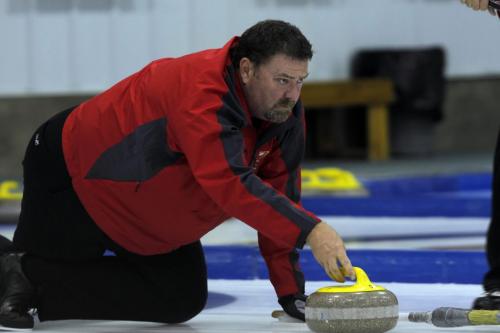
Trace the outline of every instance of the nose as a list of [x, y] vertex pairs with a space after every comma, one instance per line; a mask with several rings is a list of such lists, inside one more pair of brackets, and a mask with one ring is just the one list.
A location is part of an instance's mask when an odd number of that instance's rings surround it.
[[293, 83], [295, 84], [291, 84], [285, 93], [285, 98], [289, 99], [295, 102], [299, 99], [301, 89], [301, 85], [297, 83]]

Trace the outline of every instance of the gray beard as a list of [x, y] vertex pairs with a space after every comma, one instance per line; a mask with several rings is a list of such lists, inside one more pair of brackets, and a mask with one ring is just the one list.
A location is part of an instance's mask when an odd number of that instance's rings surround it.
[[281, 123], [287, 120], [291, 114], [291, 110], [278, 110], [274, 109], [265, 113], [265, 119], [270, 122], [277, 123]]

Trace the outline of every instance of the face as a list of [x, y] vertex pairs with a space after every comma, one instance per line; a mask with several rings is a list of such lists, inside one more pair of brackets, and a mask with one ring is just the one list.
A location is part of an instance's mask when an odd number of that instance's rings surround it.
[[274, 123], [280, 123], [286, 121], [291, 114], [293, 108], [299, 99], [300, 93], [304, 79], [308, 76], [308, 60], [299, 60], [293, 59], [282, 54], [278, 54], [273, 56], [265, 63], [256, 66], [247, 58], [242, 58], [240, 62], [240, 73], [243, 84], [243, 89], [250, 109], [254, 117]]

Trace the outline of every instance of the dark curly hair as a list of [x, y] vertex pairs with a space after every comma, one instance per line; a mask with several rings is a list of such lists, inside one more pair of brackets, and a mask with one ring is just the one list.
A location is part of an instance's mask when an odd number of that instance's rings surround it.
[[258, 66], [264, 63], [271, 57], [277, 54], [283, 54], [293, 59], [302, 60], [310, 60], [313, 55], [312, 47], [310, 43], [307, 39], [297, 27], [289, 23], [278, 20], [266, 20], [257, 23], [245, 31], [240, 38], [238, 42], [231, 50], [231, 60], [234, 66], [238, 69], [240, 60], [244, 57], [249, 58], [252, 62]]

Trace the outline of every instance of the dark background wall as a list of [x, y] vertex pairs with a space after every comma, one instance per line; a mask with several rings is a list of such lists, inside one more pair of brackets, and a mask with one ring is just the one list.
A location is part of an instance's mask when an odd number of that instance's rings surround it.
[[30, 139], [37, 127], [50, 117], [59, 111], [79, 103], [89, 98], [89, 96], [34, 96], [30, 97], [8, 97], [0, 98], [0, 177], [20, 179], [22, 174], [21, 165], [22, 160], [27, 143]]
[[433, 144], [435, 152], [493, 152], [496, 141], [497, 134], [500, 128], [500, 78], [495, 78], [491, 78], [470, 80], [454, 80], [448, 82], [445, 101], [445, 119], [437, 125]]
[[[462, 154], [492, 154], [500, 126], [500, 108], [498, 104], [498, 97], [500, 93], [500, 77], [495, 77], [482, 78], [446, 80], [445, 85], [444, 99], [442, 105], [442, 119], [438, 121], [429, 115], [416, 112], [405, 112], [405, 110], [391, 111], [390, 118], [390, 130], [391, 154], [392, 158], [423, 158]], [[330, 110], [326, 109], [316, 109], [310, 110], [306, 113], [308, 120], [308, 158], [361, 159], [366, 158], [366, 113], [364, 108], [356, 107], [355, 108]]]
[[[411, 137], [412, 144], [421, 147], [403, 157], [418, 158], [425, 158], [432, 155], [479, 153], [489, 154], [493, 152], [496, 136], [500, 127], [500, 109], [498, 105], [498, 97], [500, 93], [500, 78], [478, 78], [476, 79], [449, 80], [446, 85], [446, 95], [444, 103], [444, 118], [439, 123], [421, 123], [417, 120], [409, 121], [414, 125], [411, 130], [403, 129], [397, 140], [407, 140], [405, 133]], [[21, 170], [21, 163], [25, 147], [35, 129], [45, 120], [57, 112], [88, 99], [90, 95], [67, 96], [59, 96], [4, 97], [0, 99], [0, 177], [20, 179], [22, 175]], [[364, 159], [362, 154], [342, 154], [335, 142], [343, 141], [344, 148], [350, 144], [343, 136], [350, 132], [362, 133], [365, 125], [360, 122], [352, 123], [344, 123], [330, 113], [326, 112], [318, 118], [322, 126], [314, 127], [312, 123], [309, 131], [310, 141], [321, 142], [326, 148], [313, 156], [313, 159], [331, 159], [331, 163], [335, 165], [335, 159], [355, 158]], [[396, 147], [398, 142], [390, 143]], [[396, 127], [392, 132], [399, 131]], [[394, 159], [402, 156], [393, 156]]]

